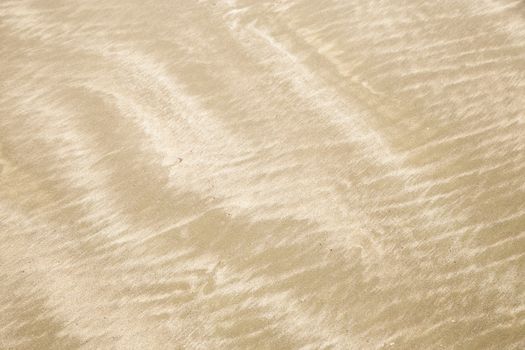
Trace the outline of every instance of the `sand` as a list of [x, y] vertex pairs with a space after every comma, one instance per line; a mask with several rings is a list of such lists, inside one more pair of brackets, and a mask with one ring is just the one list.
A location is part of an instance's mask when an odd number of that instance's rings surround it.
[[525, 8], [523, 1], [498, 0], [458, 1], [391, 0], [226, 0], [222, 1], [4, 0], [0, 2], [0, 349], [450, 349], [524, 349], [525, 343]]

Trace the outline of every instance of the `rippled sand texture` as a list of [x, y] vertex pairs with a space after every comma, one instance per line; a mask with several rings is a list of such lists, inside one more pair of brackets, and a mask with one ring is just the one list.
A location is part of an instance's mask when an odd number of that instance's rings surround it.
[[1, 0], [0, 15], [0, 349], [524, 349], [525, 340], [525, 2], [501, 0], [455, 1], [393, 0], [277, 0], [51, 1]]

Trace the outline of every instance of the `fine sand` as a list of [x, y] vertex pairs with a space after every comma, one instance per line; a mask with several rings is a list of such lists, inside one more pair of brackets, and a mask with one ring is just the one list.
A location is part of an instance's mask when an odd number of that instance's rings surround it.
[[224, 350], [247, 349], [401, 349], [525, 349], [525, 3], [520, 0], [209, 0], [0, 0], [0, 349], [155, 349]]

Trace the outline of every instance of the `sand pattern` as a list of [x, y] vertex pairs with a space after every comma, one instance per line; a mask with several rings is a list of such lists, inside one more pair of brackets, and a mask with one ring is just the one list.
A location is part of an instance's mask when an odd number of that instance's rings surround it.
[[525, 349], [525, 4], [522, 0], [435, 1], [413, 0], [156, 0], [1, 0], [0, 5], [0, 349], [275, 349]]

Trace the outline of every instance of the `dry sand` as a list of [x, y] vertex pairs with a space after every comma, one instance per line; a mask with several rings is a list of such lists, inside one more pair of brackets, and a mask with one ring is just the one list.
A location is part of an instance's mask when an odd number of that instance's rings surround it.
[[0, 349], [476, 349], [525, 349], [525, 2], [506, 0], [343, 0], [222, 0], [124, 0], [0, 0]]

